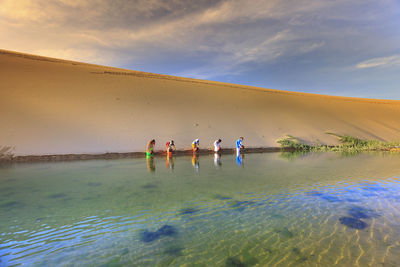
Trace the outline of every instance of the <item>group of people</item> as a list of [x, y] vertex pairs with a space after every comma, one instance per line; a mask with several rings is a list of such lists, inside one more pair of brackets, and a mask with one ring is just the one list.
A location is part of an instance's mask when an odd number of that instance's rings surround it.
[[[165, 146], [167, 157], [166, 166], [173, 169], [175, 164], [175, 158], [171, 157], [176, 151], [174, 139], [166, 142]], [[155, 139], [153, 139], [148, 142], [146, 150], [147, 164], [149, 171], [155, 171], [155, 166], [153, 158], [155, 145], [156, 143]], [[196, 171], [198, 173], [199, 165], [198, 157], [197, 155], [200, 148], [200, 139], [195, 139], [192, 143], [192, 149], [193, 153], [192, 164]], [[218, 139], [213, 142], [214, 148], [214, 163], [217, 167], [221, 165], [221, 149], [222, 151], [221, 145], [222, 139]], [[241, 137], [236, 141], [235, 148], [236, 146], [236, 163], [242, 167], [242, 156], [241, 152], [243, 151], [244, 147], [243, 142], [245, 138]]]
[[[146, 150], [146, 155], [151, 157], [154, 153], [154, 148], [156, 143], [155, 139], [153, 139], [148, 142]], [[175, 145], [174, 140], [169, 140], [171, 141], [166, 142], [166, 149], [167, 155], [169, 155], [177, 151]], [[236, 141], [235, 145], [237, 154], [241, 154], [239, 153], [244, 149], [244, 145], [243, 144], [244, 139], [245, 138], [241, 137]], [[222, 139], [218, 139], [214, 141], [214, 152], [216, 153], [220, 153], [221, 151], [221, 145]], [[192, 143], [192, 147], [193, 153], [195, 153], [199, 151], [200, 147], [200, 141], [199, 139], [195, 139]]]

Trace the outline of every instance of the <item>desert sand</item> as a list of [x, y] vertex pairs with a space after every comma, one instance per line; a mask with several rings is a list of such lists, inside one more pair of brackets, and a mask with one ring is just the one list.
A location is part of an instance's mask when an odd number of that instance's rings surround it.
[[400, 140], [400, 101], [327, 96], [276, 90], [148, 73], [62, 60], [0, 50], [0, 148], [11, 147], [10, 152], [16, 156], [35, 155], [71, 154], [144, 151], [148, 140], [153, 138], [157, 141], [156, 150], [164, 149], [165, 141], [174, 139], [178, 149], [189, 149], [193, 139], [200, 138], [201, 149], [211, 147], [214, 140], [221, 137], [223, 147], [231, 149], [239, 136], [245, 136], [245, 145], [251, 147], [278, 147], [276, 140], [288, 134], [310, 143], [318, 141], [325, 144], [335, 144], [337, 140], [325, 132], [351, 135], [356, 137], [386, 141]]

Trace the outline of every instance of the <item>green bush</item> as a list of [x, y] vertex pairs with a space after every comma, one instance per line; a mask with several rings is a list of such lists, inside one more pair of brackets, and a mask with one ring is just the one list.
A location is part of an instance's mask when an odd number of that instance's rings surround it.
[[355, 153], [363, 151], [380, 150], [389, 150], [395, 148], [400, 148], [400, 142], [385, 142], [374, 140], [366, 140], [351, 136], [347, 135], [341, 135], [333, 133], [326, 133], [328, 134], [337, 137], [340, 143], [339, 145], [333, 146], [322, 145], [318, 142], [314, 145], [308, 145], [301, 142], [296, 138], [290, 135], [287, 136], [278, 140], [277, 141], [281, 148], [302, 151], [330, 151], [350, 153]]
[[287, 148], [297, 150], [309, 150], [313, 147], [312, 146], [302, 143], [296, 138], [290, 135], [287, 135], [287, 136], [278, 140], [277, 141], [278, 145], [279, 143], [282, 148]]

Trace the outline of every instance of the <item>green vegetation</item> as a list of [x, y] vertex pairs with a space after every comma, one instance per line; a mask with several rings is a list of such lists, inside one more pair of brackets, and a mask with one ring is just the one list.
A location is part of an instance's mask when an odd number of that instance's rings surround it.
[[290, 135], [287, 135], [287, 136], [278, 140], [277, 141], [278, 144], [280, 144], [281, 148], [289, 148], [294, 150], [298, 150], [307, 151], [312, 149], [313, 147], [313, 146], [302, 143], [301, 141], [294, 137]]
[[347, 135], [341, 135], [333, 133], [326, 133], [328, 134], [337, 137], [340, 144], [333, 146], [323, 145], [318, 142], [317, 144], [312, 144], [312, 145], [303, 143], [297, 138], [287, 134], [287, 136], [276, 141], [280, 144], [281, 148], [287, 149], [295, 151], [330, 151], [350, 153], [354, 153], [364, 151], [389, 151], [396, 150], [400, 151], [400, 142], [385, 142], [374, 140], [366, 140], [351, 136]]

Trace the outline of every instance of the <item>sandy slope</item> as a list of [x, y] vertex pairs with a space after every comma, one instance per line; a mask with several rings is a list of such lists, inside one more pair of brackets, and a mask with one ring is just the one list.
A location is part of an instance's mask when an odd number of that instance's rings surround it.
[[245, 144], [249, 146], [277, 146], [275, 140], [286, 134], [291, 134], [309, 142], [318, 140], [323, 143], [333, 143], [336, 139], [324, 133], [327, 131], [367, 138], [386, 140], [400, 139], [400, 101], [395, 101], [349, 98], [297, 93], [184, 78], [132, 71], [41, 57], [0, 50], [0, 146], [15, 146], [14, 155], [27, 155], [142, 151], [149, 139], [154, 138], [158, 141], [157, 146], [160, 150], [168, 139], [175, 139], [178, 149], [189, 148], [193, 138], [200, 138], [202, 147], [210, 147], [214, 139], [221, 137], [225, 147], [233, 147], [235, 139], [241, 135], [245, 137]]

